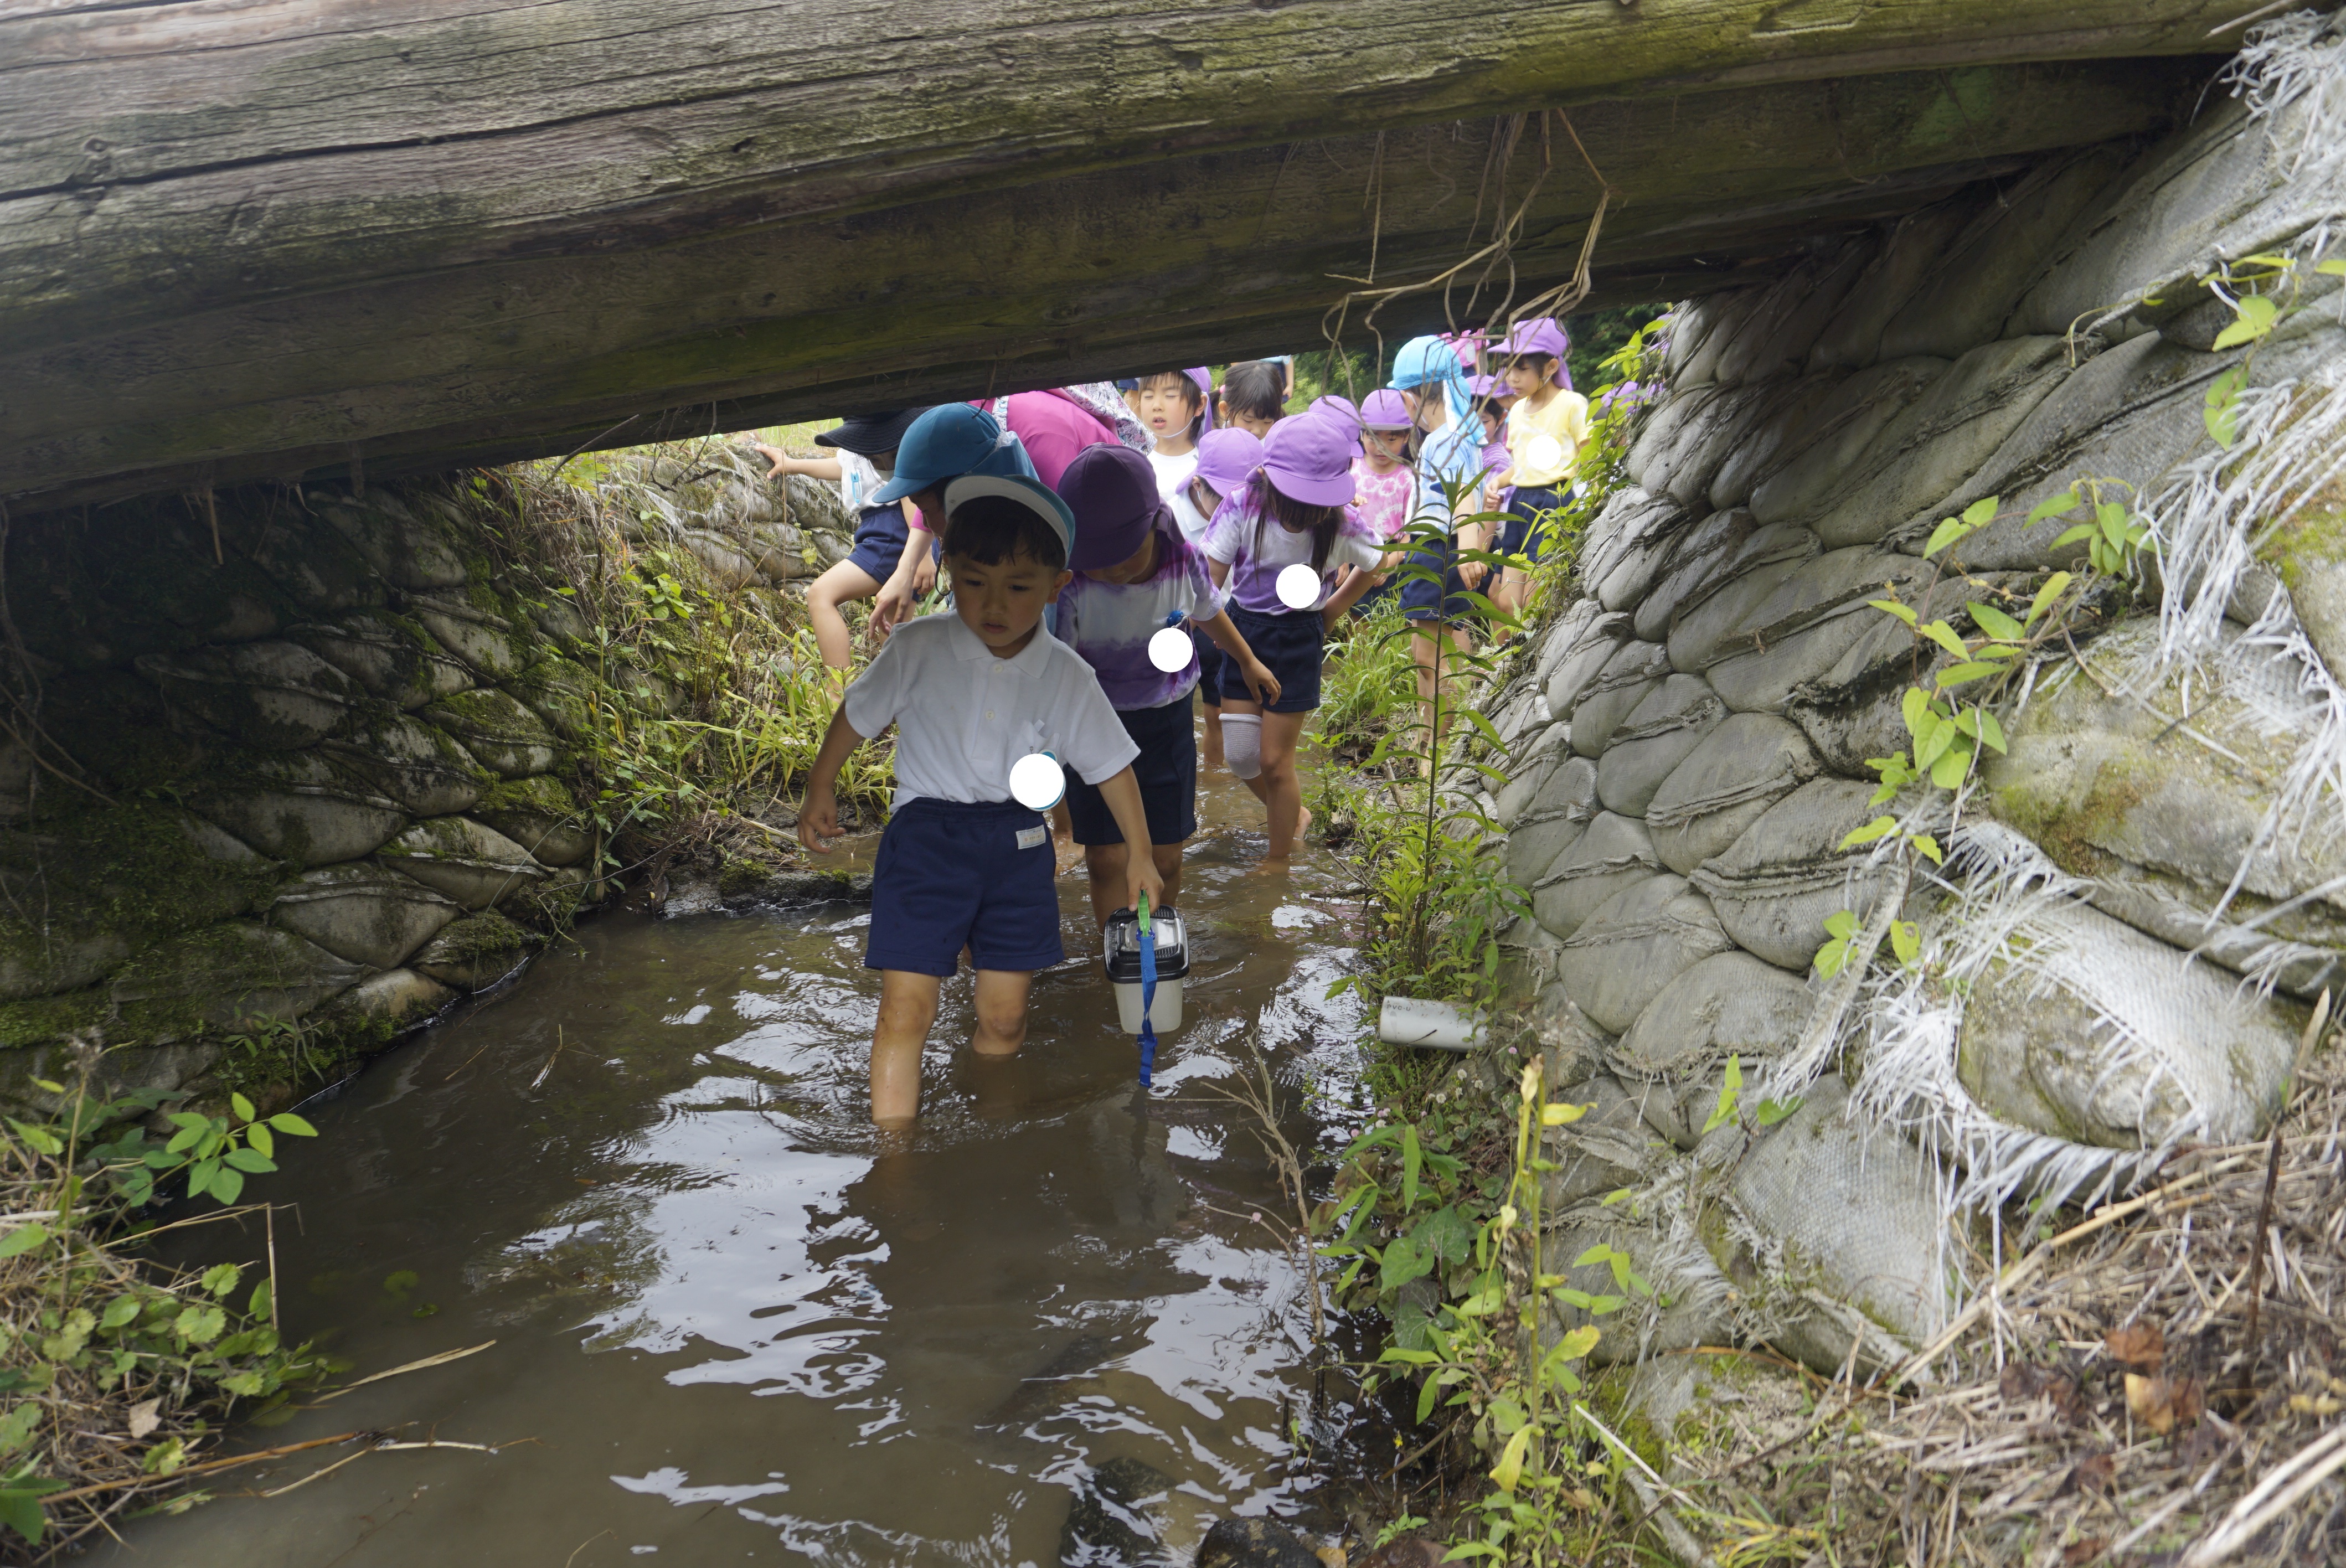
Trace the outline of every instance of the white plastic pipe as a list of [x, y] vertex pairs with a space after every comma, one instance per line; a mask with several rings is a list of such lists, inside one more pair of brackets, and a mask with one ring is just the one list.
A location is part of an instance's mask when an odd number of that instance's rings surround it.
[[1464, 1052], [1476, 1048], [1483, 1042], [1485, 1022], [1483, 1013], [1445, 1002], [1391, 996], [1382, 1003], [1379, 1031], [1381, 1040], [1392, 1044]]

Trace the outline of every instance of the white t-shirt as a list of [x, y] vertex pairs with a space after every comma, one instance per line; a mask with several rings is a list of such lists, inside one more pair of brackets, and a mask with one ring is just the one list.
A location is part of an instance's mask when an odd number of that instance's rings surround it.
[[872, 504], [867, 500], [887, 483], [868, 457], [842, 449], [836, 455], [842, 470], [839, 484], [842, 501], [852, 518]]
[[[1208, 557], [1231, 566], [1225, 583], [1229, 600], [1250, 612], [1274, 615], [1296, 613], [1276, 595], [1276, 578], [1288, 565], [1311, 563], [1313, 541], [1310, 532], [1292, 533], [1273, 520], [1259, 517], [1250, 488], [1234, 493], [1216, 512], [1203, 546]], [[1321, 591], [1311, 609], [1326, 605], [1344, 565], [1372, 572], [1382, 568], [1384, 550], [1352, 505], [1345, 506], [1326, 562], [1319, 569]]]
[[1096, 786], [1129, 765], [1139, 753], [1089, 666], [1072, 649], [1041, 629], [1015, 658], [999, 658], [951, 611], [914, 618], [899, 626], [843, 699], [847, 721], [860, 736], [872, 738], [895, 724], [896, 807], [919, 797], [952, 802], [996, 802], [1009, 800], [1011, 766], [1030, 752], [1049, 751], [1086, 782]]
[[1165, 497], [1184, 539], [1193, 545], [1202, 549], [1204, 537], [1210, 522], [1210, 516], [1199, 511], [1190, 495], [1190, 487], [1185, 483], [1164, 494]]
[[1196, 470], [1198, 461], [1194, 446], [1189, 453], [1175, 456], [1151, 451], [1148, 455], [1155, 471], [1160, 495], [1169, 499], [1176, 491], [1186, 484]]

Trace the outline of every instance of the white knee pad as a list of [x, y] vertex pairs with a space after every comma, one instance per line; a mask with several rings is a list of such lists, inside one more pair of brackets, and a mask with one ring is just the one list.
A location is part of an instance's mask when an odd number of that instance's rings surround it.
[[1231, 773], [1240, 779], [1252, 779], [1261, 773], [1261, 720], [1260, 715], [1226, 713], [1220, 718], [1225, 759]]

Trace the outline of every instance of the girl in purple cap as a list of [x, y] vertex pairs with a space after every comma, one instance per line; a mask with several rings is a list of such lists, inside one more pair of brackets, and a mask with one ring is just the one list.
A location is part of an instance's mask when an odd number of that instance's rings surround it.
[[[1237, 427], [1210, 430], [1198, 440], [1196, 471], [1167, 498], [1175, 521], [1186, 541], [1201, 551], [1210, 520], [1225, 498], [1244, 487], [1261, 461], [1261, 442], [1254, 435]], [[1218, 769], [1226, 765], [1220, 722], [1220, 684], [1225, 657], [1219, 648], [1203, 636], [1192, 636], [1201, 667], [1198, 688], [1203, 710], [1203, 759], [1206, 767]]]
[[[1303, 806], [1293, 755], [1307, 714], [1318, 707], [1326, 627], [1382, 579], [1384, 551], [1352, 508], [1352, 438], [1325, 419], [1305, 414], [1279, 420], [1263, 443], [1261, 464], [1246, 486], [1223, 502], [1209, 526], [1205, 546], [1215, 584], [1229, 588], [1230, 617], [1247, 644], [1277, 679], [1280, 693], [1267, 705], [1225, 676], [1221, 692], [1223, 743], [1229, 768], [1267, 806], [1270, 859], [1285, 860], [1311, 819]], [[1280, 593], [1280, 579], [1297, 567], [1305, 591]], [[1337, 585], [1346, 565], [1357, 569]]]
[[[1568, 342], [1558, 322], [1545, 317], [1519, 324], [1501, 345], [1504, 382], [1517, 397], [1505, 420], [1509, 467], [1491, 479], [1492, 486], [1514, 490], [1505, 505], [1511, 519], [1499, 541], [1502, 553], [1536, 562], [1542, 552], [1545, 530], [1538, 524], [1564, 504], [1577, 453], [1588, 434], [1587, 401], [1571, 390], [1565, 361]], [[1491, 596], [1495, 606], [1511, 616], [1520, 610], [1528, 593], [1528, 574], [1522, 565], [1509, 565]]]
[[[1144, 457], [1127, 448], [1098, 446], [1077, 454], [1057, 488], [1076, 519], [1069, 565], [1074, 576], [1060, 595], [1057, 636], [1088, 663], [1139, 753], [1133, 762], [1166, 906], [1178, 903], [1183, 844], [1195, 833], [1198, 756], [1189, 695], [1201, 675], [1190, 636], [1168, 639], [1188, 657], [1169, 671], [1158, 666], [1151, 649], [1167, 628], [1194, 627], [1236, 667], [1236, 681], [1259, 701], [1277, 702], [1280, 683], [1256, 657], [1232, 623], [1202, 553], [1184, 539]], [[1073, 777], [1066, 790], [1075, 841], [1083, 847], [1096, 914], [1104, 929], [1122, 902], [1127, 884], [1127, 845], [1103, 794]]]

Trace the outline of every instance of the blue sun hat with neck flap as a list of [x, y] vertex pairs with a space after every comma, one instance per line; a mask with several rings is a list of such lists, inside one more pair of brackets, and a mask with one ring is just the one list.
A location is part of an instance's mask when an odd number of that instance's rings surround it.
[[1017, 435], [1005, 430], [991, 412], [961, 403], [948, 403], [927, 409], [905, 430], [898, 444], [892, 479], [873, 495], [871, 504], [883, 505], [966, 474], [1036, 479], [1035, 470]]

